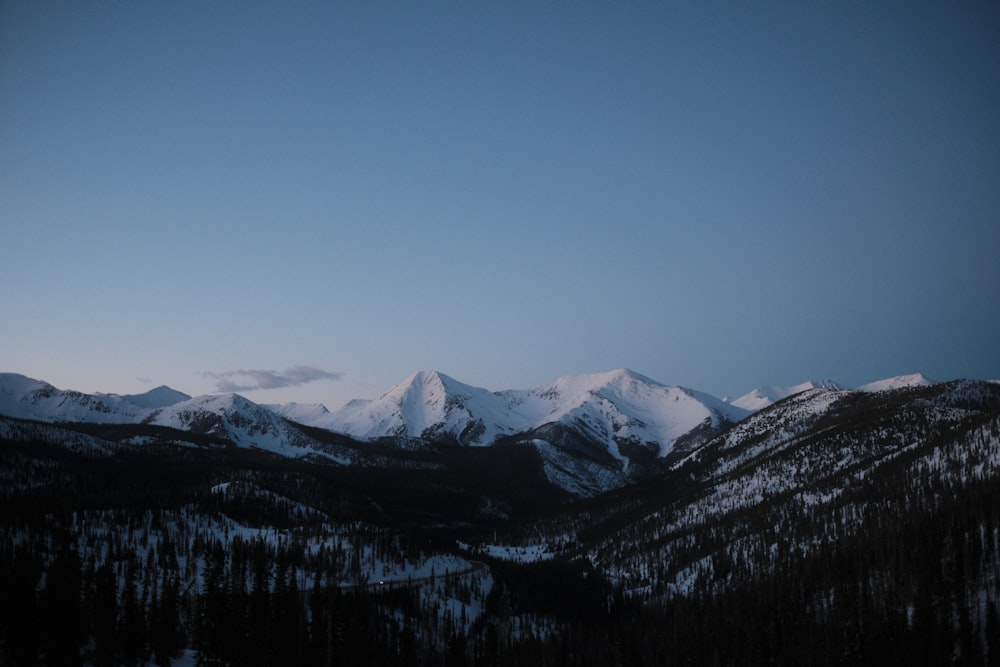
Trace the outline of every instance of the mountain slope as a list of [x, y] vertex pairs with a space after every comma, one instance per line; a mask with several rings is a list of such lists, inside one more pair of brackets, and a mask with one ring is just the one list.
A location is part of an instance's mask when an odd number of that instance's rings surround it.
[[[260, 406], [234, 393], [192, 398], [164, 386], [139, 395], [86, 394], [60, 390], [46, 383], [15, 374], [0, 374], [0, 415], [49, 422], [156, 425], [228, 441], [240, 447], [258, 448], [293, 457], [320, 455], [345, 464], [352, 462], [368, 465], [404, 465], [396, 453], [384, 458], [358, 449], [358, 443], [345, 442], [343, 438], [387, 444], [398, 450], [456, 445], [471, 446], [515, 445], [532, 448], [549, 483], [576, 496], [592, 496], [659, 473], [698, 449], [737, 422], [744, 422], [728, 436], [733, 439], [757, 429], [766, 435], [753, 436], [756, 446], [767, 447], [786, 433], [774, 425], [775, 412], [766, 411], [768, 405], [787, 403], [783, 411], [802, 404], [804, 413], [813, 419], [843, 388], [832, 382], [810, 382], [792, 387], [762, 387], [730, 403], [687, 388], [664, 385], [625, 368], [604, 373], [565, 376], [531, 389], [494, 392], [468, 385], [436, 371], [419, 371], [374, 400], [355, 400], [333, 413], [321, 405]], [[866, 385], [866, 391], [926, 384], [924, 376], [904, 376]], [[323, 431], [291, 425], [288, 419]], [[755, 410], [760, 418], [747, 419]]]
[[101, 423], [128, 423], [144, 417], [147, 409], [122, 397], [113, 395], [91, 395], [69, 390], [61, 390], [45, 382], [14, 373], [0, 373], [0, 413], [18, 418], [52, 422], [59, 421], [71, 421]]
[[603, 373], [562, 377], [533, 389], [495, 392], [467, 385], [436, 371], [421, 371], [404, 380], [377, 399], [352, 401], [341, 409], [309, 420], [308, 424], [369, 441], [389, 439], [412, 444], [443, 442], [485, 447], [499, 442], [529, 445], [538, 451], [550, 482], [577, 495], [589, 495], [620, 486], [660, 468], [660, 461], [685, 441], [689, 447], [724, 425], [745, 418], [748, 412], [694, 390], [664, 385], [627, 369]]
[[563, 377], [533, 389], [494, 392], [464, 384], [436, 371], [424, 371], [414, 374], [373, 401], [353, 401], [339, 410], [312, 420], [309, 424], [369, 440], [390, 437], [422, 438], [426, 440], [451, 439], [461, 444], [488, 445], [502, 437], [527, 432], [556, 422], [573, 427], [605, 444], [616, 458], [621, 458], [615, 451], [616, 442], [630, 441], [656, 447], [660, 456], [668, 454], [677, 440], [707, 420], [712, 425], [742, 419], [748, 413], [700, 392], [661, 384], [625, 369], [606, 373]]
[[236, 394], [211, 395], [192, 398], [168, 387], [159, 387], [143, 394], [122, 396], [111, 394], [90, 395], [75, 391], [58, 389], [47, 383], [20, 375], [0, 373], [0, 414], [21, 419], [57, 423], [156, 425], [221, 439], [242, 447], [254, 447], [293, 457], [316, 455], [346, 463], [342, 456], [334, 456], [328, 448], [307, 437], [299, 430], [288, 425], [283, 418]]
[[311, 403], [307, 404], [292, 402], [284, 404], [261, 404], [262, 407], [286, 419], [303, 424], [309, 424], [321, 419], [330, 413], [324, 404], [316, 403]]
[[[1000, 479], [1000, 387], [986, 382], [956, 381], [880, 392], [808, 390], [763, 409], [715, 437], [677, 463], [666, 474], [604, 497], [603, 505], [586, 504], [580, 516], [568, 516], [536, 530], [536, 534], [569, 536], [578, 542], [581, 556], [612, 576], [635, 596], [664, 598], [726, 587], [738, 567], [745, 577], [774, 573], [781, 564], [832, 548], [860, 532], [879, 529], [865, 524], [873, 516], [890, 523], [914, 511], [930, 512], [945, 496], [960, 499], [964, 489], [988, 489]], [[571, 527], [588, 524], [581, 516], [603, 518], [579, 534]]]
[[436, 371], [421, 371], [412, 375], [375, 400], [355, 400], [338, 410], [311, 420], [309, 424], [362, 439], [401, 438], [432, 440], [454, 440], [460, 444], [477, 445], [490, 445], [497, 437], [515, 432], [516, 426], [511, 423], [504, 399], [488, 390], [467, 385]]
[[[415, 465], [393, 469], [321, 465], [208, 442], [140, 447], [110, 436], [130, 428], [0, 419], [0, 536], [0, 573], [10, 613], [0, 616], [0, 664], [90, 664], [106, 636], [113, 651], [124, 634], [97, 633], [98, 621], [139, 640], [135, 655], [176, 656], [186, 646], [190, 661], [250, 664], [258, 653], [301, 664], [336, 661], [393, 663], [408, 652], [413, 664], [956, 664], [993, 665], [1000, 654], [997, 608], [1000, 596], [1000, 384], [958, 381], [874, 392], [812, 389], [791, 396], [711, 435], [690, 451], [682, 437], [664, 460], [656, 447], [645, 452], [668, 465], [660, 474], [598, 497], [568, 503], [498, 502], [497, 488], [519, 492], [542, 486], [532, 457], [549, 447], [560, 457], [577, 441], [588, 455], [564, 458], [569, 476], [620, 475], [574, 426], [558, 417], [533, 431], [549, 439], [530, 447], [436, 445], [409, 451], [368, 442], [363, 449], [395, 455]], [[153, 412], [161, 423], [227, 438], [272, 436], [282, 421], [235, 395], [199, 398]], [[582, 403], [643, 404], [642, 395], [661, 391], [623, 373], [550, 383], [547, 396], [499, 396], [510, 411], [526, 416], [571, 414]], [[175, 643], [150, 649], [166, 626]], [[22, 380], [9, 399], [40, 388]], [[135, 429], [183, 434], [163, 426], [139, 425]], [[67, 640], [64, 627], [84, 628], [78, 638]], [[143, 662], [134, 656], [108, 662]]]
[[841, 385], [830, 380], [808, 381], [795, 385], [786, 387], [780, 386], [764, 386], [758, 387], [739, 397], [728, 401], [729, 404], [750, 411], [756, 411], [767, 407], [787, 397], [806, 391], [814, 389], [824, 389], [832, 391], [846, 389]]
[[601, 374], [566, 376], [529, 391], [518, 406], [531, 421], [524, 426], [536, 427], [555, 422], [573, 426], [605, 443], [613, 455], [618, 444], [624, 442], [655, 448], [660, 458], [670, 453], [678, 439], [705, 423], [713, 426], [742, 419], [747, 413], [710, 396], [690, 389], [664, 385], [626, 369]]
[[[220, 394], [197, 397], [150, 412], [141, 422], [200, 434], [221, 437], [239, 446], [266, 450], [287, 456], [297, 457], [320, 454], [331, 457], [328, 453], [317, 448], [317, 443], [295, 428], [289, 425], [283, 418], [237, 394]], [[332, 457], [342, 463], [349, 463], [347, 459]]]
[[925, 386], [934, 384], [936, 382], [919, 373], [915, 374], [903, 375], [872, 382], [859, 386], [858, 391], [873, 392], [888, 391], [901, 388]]

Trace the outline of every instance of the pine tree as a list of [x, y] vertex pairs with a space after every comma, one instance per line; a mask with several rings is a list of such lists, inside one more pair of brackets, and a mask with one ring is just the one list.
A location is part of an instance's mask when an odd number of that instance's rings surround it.
[[125, 665], [136, 665], [145, 658], [147, 645], [146, 634], [146, 622], [145, 609], [139, 596], [136, 578], [136, 566], [130, 562], [126, 569], [126, 577], [119, 623], [120, 647], [122, 659]]
[[117, 578], [110, 561], [106, 561], [96, 572], [95, 581], [95, 586], [91, 616], [93, 620], [95, 649], [94, 656], [96, 667], [109, 667], [115, 663], [118, 650], [117, 642], [118, 612]]
[[15, 551], [7, 588], [10, 598], [2, 604], [8, 606], [10, 617], [6, 640], [12, 663], [16, 665], [33, 665], [38, 663], [38, 643], [37, 611], [38, 585], [42, 570], [41, 558], [27, 546], [20, 546]]
[[80, 650], [84, 635], [84, 622], [81, 606], [81, 583], [82, 577], [81, 564], [75, 541], [59, 552], [48, 569], [46, 580], [46, 587], [42, 595], [42, 614], [41, 627], [44, 634], [44, 650], [48, 664], [73, 666], [80, 664]]
[[[150, 611], [150, 648], [153, 653], [157, 665], [168, 666], [181, 650], [183, 641], [180, 625], [180, 607], [179, 584], [175, 576], [163, 570], [160, 588], [160, 592], [156, 603]], [[155, 609], [155, 622], [153, 617]]]

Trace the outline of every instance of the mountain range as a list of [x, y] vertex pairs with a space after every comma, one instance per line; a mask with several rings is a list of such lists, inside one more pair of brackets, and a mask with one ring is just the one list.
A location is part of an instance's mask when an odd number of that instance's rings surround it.
[[260, 406], [232, 393], [191, 398], [164, 386], [140, 395], [81, 394], [18, 375], [0, 375], [0, 595], [0, 664], [98, 664], [169, 664], [172, 659], [229, 664], [707, 664], [998, 664], [1000, 642], [1000, 383], [964, 380], [933, 382], [921, 375], [901, 376], [850, 389], [829, 381], [760, 389], [727, 401], [621, 370], [561, 378], [531, 390], [488, 392], [431, 371], [416, 373], [375, 400], [354, 401], [336, 412], [317, 405]]
[[[790, 387], [760, 387], [734, 400], [725, 400], [688, 388], [665, 385], [626, 368], [605, 373], [565, 376], [531, 389], [493, 392], [463, 383], [437, 371], [418, 371], [373, 400], [355, 399], [334, 412], [319, 404], [259, 405], [237, 394], [227, 393], [192, 397], [163, 385], [138, 395], [90, 394], [56, 388], [46, 382], [11, 373], [0, 373], [0, 415], [52, 423], [128, 424], [156, 426], [294, 457], [317, 457], [340, 464], [358, 463], [358, 448], [334, 447], [301, 429], [308, 426], [357, 441], [387, 443], [410, 449], [431, 445], [490, 446], [500, 444], [528, 444], [538, 452], [548, 482], [574, 495], [588, 496], [622, 486], [662, 469], [665, 464], [691, 451], [727, 427], [776, 402], [808, 390], [840, 391], [846, 388], [832, 381], [808, 382]], [[930, 384], [926, 377], [918, 374], [885, 379], [858, 388], [864, 392]]]

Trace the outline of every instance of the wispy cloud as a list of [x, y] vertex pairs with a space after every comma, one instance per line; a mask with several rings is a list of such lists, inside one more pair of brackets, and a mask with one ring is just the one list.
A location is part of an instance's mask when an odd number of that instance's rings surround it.
[[213, 372], [205, 372], [204, 376], [210, 378], [214, 381], [217, 391], [224, 392], [233, 392], [274, 389], [297, 386], [320, 380], [341, 380], [344, 374], [340, 372], [332, 372], [309, 366], [295, 366], [284, 371], [247, 369], [217, 373]]

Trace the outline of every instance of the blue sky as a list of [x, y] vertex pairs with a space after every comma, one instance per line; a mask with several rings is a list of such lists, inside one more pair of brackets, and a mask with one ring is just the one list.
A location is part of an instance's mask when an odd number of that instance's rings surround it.
[[133, 394], [164, 383], [194, 395], [279, 378], [243, 393], [259, 402], [320, 401], [333, 408], [354, 397], [373, 397], [416, 370], [432, 368], [487, 389], [527, 388], [561, 375], [628, 367], [661, 381], [722, 395], [825, 377], [852, 385], [917, 370], [936, 378], [1000, 378], [1000, 4], [993, 2], [437, 2], [3, 2], [0, 11], [0, 369], [42, 378], [62, 388]]

